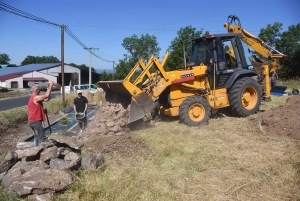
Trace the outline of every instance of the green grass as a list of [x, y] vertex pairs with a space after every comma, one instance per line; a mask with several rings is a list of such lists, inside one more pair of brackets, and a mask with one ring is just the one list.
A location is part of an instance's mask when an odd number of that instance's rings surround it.
[[[104, 155], [107, 161], [105, 165], [99, 169], [95, 170], [73, 172], [76, 181], [65, 192], [56, 195], [54, 200], [88, 201], [93, 200], [161, 200], [165, 201], [172, 200], [300, 200], [300, 155], [299, 142], [288, 137], [269, 136], [262, 131], [258, 125], [250, 127], [252, 119], [258, 114], [245, 118], [237, 118], [226, 116], [210, 119], [209, 124], [198, 127], [188, 127], [175, 120], [168, 122], [161, 122], [153, 128], [132, 132], [133, 137], [145, 139], [154, 154], [147, 155], [142, 150], [131, 157], [112, 156]], [[261, 111], [276, 107], [285, 103], [287, 96], [280, 97], [272, 96], [272, 102], [262, 102]], [[91, 97], [90, 102], [101, 102], [104, 97]], [[291, 89], [299, 84], [292, 82], [277, 85], [286, 85]], [[74, 96], [67, 96], [68, 103], [72, 103]], [[54, 108], [54, 106], [47, 105], [47, 107]], [[58, 105], [61, 101], [57, 99]]]
[[[131, 157], [124, 158], [118, 155], [112, 156], [105, 156], [108, 162], [102, 168], [95, 170], [78, 172], [75, 174], [76, 180], [62, 195], [56, 195], [55, 200], [87, 201], [92, 200], [193, 200], [300, 200], [299, 186], [300, 182], [300, 158], [299, 141], [286, 137], [268, 136], [257, 126], [249, 126], [255, 115], [245, 118], [237, 118], [225, 116], [208, 120], [209, 124], [198, 127], [189, 127], [180, 123], [176, 120], [168, 122], [161, 122], [153, 128], [132, 132], [133, 136], [147, 141], [154, 155], [144, 154], [142, 150]], [[263, 104], [266, 109], [284, 104], [287, 97], [272, 97], [273, 101], [270, 106]]]
[[289, 80], [283, 81], [279, 81], [278, 80], [277, 85], [287, 86], [288, 87], [286, 91], [289, 92], [291, 92], [293, 88], [295, 88], [299, 90], [300, 92], [300, 79], [291, 79]]
[[3, 99], [16, 97], [25, 96], [29, 95], [29, 91], [24, 91], [16, 90], [18, 91], [10, 92], [0, 92], [0, 99]]
[[13, 195], [5, 190], [1, 185], [0, 187], [0, 201], [28, 201], [28, 199], [26, 198], [20, 198], [14, 195]]

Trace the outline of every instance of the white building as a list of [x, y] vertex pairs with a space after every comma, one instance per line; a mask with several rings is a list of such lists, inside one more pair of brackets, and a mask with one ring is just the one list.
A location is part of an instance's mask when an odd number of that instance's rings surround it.
[[[46, 64], [32, 64], [16, 67], [9, 67], [0, 69], [0, 87], [13, 88], [28, 88], [35, 84], [41, 86], [48, 86], [48, 80], [52, 80], [56, 83], [61, 85], [62, 81], [61, 64], [59, 63], [48, 63]], [[64, 85], [69, 85], [71, 86], [80, 84], [81, 77], [81, 73], [80, 69], [68, 65], [64, 65]]]

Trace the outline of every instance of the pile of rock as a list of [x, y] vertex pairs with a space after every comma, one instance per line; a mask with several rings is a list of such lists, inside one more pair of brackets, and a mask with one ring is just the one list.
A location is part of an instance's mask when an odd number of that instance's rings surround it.
[[63, 190], [68, 186], [73, 183], [74, 179], [70, 171], [80, 169], [78, 168], [87, 169], [96, 169], [106, 162], [105, 161], [104, 157], [100, 154], [91, 153], [81, 154], [80, 148], [83, 146], [83, 142], [73, 137], [68, 137], [53, 133], [49, 137], [49, 142], [45, 142], [37, 147], [33, 147], [33, 142], [22, 142], [18, 143], [16, 151], [7, 154], [4, 160], [0, 165], [0, 178], [2, 186], [13, 194], [20, 196], [25, 196], [30, 195], [28, 200], [49, 200], [52, 194]]
[[123, 96], [122, 96], [118, 94], [106, 93], [106, 102], [102, 104], [102, 105], [97, 113], [93, 122], [91, 122], [86, 131], [82, 137], [87, 138], [91, 136], [96, 135], [110, 136], [116, 134], [121, 134], [126, 131], [128, 130], [127, 127], [130, 109], [130, 104], [129, 106], [130, 101]]

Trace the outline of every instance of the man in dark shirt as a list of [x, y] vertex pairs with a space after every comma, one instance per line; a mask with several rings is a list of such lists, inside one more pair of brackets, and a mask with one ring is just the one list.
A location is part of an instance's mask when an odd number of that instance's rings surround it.
[[[74, 103], [73, 107], [75, 112], [76, 118], [78, 113], [83, 113], [84, 117], [81, 119], [79, 119], [79, 123], [80, 131], [81, 133], [85, 127], [86, 129], [87, 123], [87, 113], [88, 101], [86, 97], [82, 95], [82, 90], [77, 90], [77, 92], [78, 96], [74, 99]], [[82, 126], [82, 122], [84, 122], [84, 127]]]
[[274, 87], [276, 86], [276, 82], [278, 79], [278, 74], [276, 72], [275, 70], [271, 77], [271, 86]]

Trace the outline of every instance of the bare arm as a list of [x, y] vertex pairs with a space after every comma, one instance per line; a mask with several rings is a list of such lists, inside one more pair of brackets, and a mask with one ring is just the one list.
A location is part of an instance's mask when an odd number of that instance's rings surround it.
[[50, 101], [51, 97], [49, 94], [49, 97], [43, 100], [46, 102]]
[[75, 112], [76, 113], [77, 113], [76, 109], [76, 105], [74, 103], [73, 108]]
[[44, 101], [46, 99], [50, 100], [49, 99], [49, 97], [51, 93], [54, 82], [53, 81], [49, 81], [49, 86], [45, 94], [41, 95], [38, 95], [34, 97], [34, 101], [37, 105], [37, 102]]
[[87, 111], [88, 103], [85, 103], [85, 108], [84, 113]]

